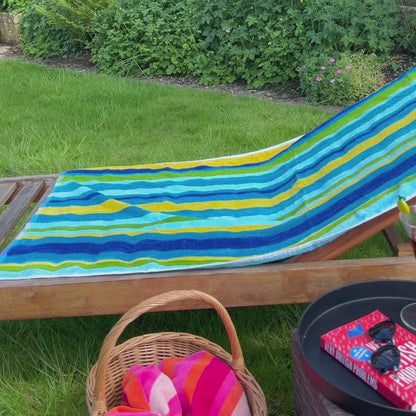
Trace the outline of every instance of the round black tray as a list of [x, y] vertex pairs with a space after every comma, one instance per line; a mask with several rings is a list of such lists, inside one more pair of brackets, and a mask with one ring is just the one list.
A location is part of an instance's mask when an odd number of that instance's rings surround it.
[[403, 325], [400, 318], [400, 310], [409, 303], [416, 301], [416, 269], [415, 271], [415, 281], [397, 280], [380, 280], [351, 284], [332, 291], [320, 297], [307, 308], [302, 316], [299, 326], [299, 339], [305, 371], [312, 382], [319, 391], [330, 400], [349, 412], [357, 416], [390, 416], [415, 415], [415, 412], [396, 408], [382, 396], [335, 360], [320, 348], [320, 336], [333, 329], [363, 316], [377, 309], [397, 323]]

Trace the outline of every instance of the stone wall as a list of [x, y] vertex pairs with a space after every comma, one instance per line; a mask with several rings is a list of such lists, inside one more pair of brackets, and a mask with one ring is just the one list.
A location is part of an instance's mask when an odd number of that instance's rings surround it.
[[3, 43], [11, 45], [17, 45], [20, 33], [18, 22], [19, 24], [19, 16], [17, 15], [10, 14], [6, 12], [0, 12], [0, 43]]

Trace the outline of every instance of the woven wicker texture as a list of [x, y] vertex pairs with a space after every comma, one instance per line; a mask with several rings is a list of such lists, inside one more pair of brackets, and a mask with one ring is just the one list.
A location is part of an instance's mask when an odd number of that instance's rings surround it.
[[[125, 374], [131, 366], [157, 364], [163, 359], [173, 357], [184, 357], [205, 350], [231, 366], [244, 389], [251, 409], [252, 416], [260, 416], [267, 415], [267, 407], [264, 393], [255, 379], [245, 366], [244, 358], [234, 325], [228, 313], [221, 303], [211, 296], [199, 291], [191, 290], [184, 291], [173, 291], [150, 298], [127, 311], [113, 327], [104, 340], [97, 363], [92, 368], [87, 381], [86, 398], [90, 416], [104, 416], [110, 408], [120, 404], [121, 400], [121, 385]], [[230, 343], [231, 354], [218, 345], [204, 338], [192, 334], [173, 332], [164, 332], [144, 335], [129, 339], [120, 345], [116, 345], [121, 334], [129, 324], [145, 313], [172, 302], [186, 302], [187, 300], [201, 302], [214, 309], [222, 320]]]

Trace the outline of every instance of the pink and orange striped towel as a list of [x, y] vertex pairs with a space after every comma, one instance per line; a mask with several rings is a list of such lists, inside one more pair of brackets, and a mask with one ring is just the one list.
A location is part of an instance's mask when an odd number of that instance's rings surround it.
[[172, 381], [155, 366], [152, 365], [148, 366], [135, 366], [131, 367], [125, 376], [122, 385], [122, 405], [110, 409], [109, 414], [129, 415], [140, 414], [140, 416], [182, 416], [182, 411], [178, 396]]
[[109, 414], [151, 416], [250, 416], [249, 406], [244, 390], [232, 369], [220, 359], [205, 351], [201, 351], [191, 356], [182, 358], [169, 358], [164, 360], [159, 364], [159, 368], [152, 366], [145, 367], [135, 366], [130, 369], [123, 382], [123, 405], [110, 410]]

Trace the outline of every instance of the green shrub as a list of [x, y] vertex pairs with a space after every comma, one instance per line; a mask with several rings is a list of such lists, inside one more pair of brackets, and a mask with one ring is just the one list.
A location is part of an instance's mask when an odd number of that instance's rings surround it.
[[205, 0], [193, 15], [193, 25], [198, 28], [204, 46], [205, 56], [199, 63], [202, 74], [202, 82], [208, 84], [217, 84], [221, 82], [231, 82], [237, 79], [246, 80], [248, 87], [258, 88], [268, 84], [280, 83], [296, 76], [296, 68], [303, 41], [301, 37], [301, 10], [299, 6], [292, 7], [292, 1], [282, 0], [278, 2], [271, 0], [265, 0], [255, 3], [244, 0], [233, 1], [231, 8], [228, 0]]
[[346, 106], [355, 102], [363, 98], [382, 87], [385, 83], [383, 72], [383, 65], [378, 57], [374, 54], [364, 54], [363, 52], [353, 53], [348, 52], [340, 54], [335, 52], [330, 55], [323, 55], [306, 57], [299, 74], [301, 84], [301, 88], [311, 103], [317, 104]]
[[189, 15], [193, 10], [188, 8], [186, 2], [180, 2], [173, 0], [144, 0], [139, 3], [133, 0], [122, 0], [99, 13], [95, 23], [95, 35], [92, 45], [92, 59], [102, 71], [109, 73], [124, 75], [151, 74], [172, 74], [193, 75], [197, 73], [195, 65], [196, 56], [200, 53], [195, 31], [191, 24]]
[[329, 50], [334, 50], [339, 52], [364, 50], [380, 54], [391, 50], [399, 33], [400, 8], [396, 0], [339, 0], [335, 3], [331, 0], [301, 0], [294, 2], [290, 0], [264, 0], [255, 3], [245, 0], [234, 0], [231, 7], [229, 0], [192, 0], [175, 3], [171, 0], [147, 0], [137, 3], [132, 0], [121, 0], [100, 14], [94, 30], [93, 59], [103, 71], [125, 75], [144, 74], [177, 74], [201, 77], [201, 83], [210, 85], [245, 80], [249, 89], [282, 83], [297, 76], [296, 70], [301, 64], [301, 56], [307, 48], [322, 54]]
[[[91, 49], [92, 60], [102, 72], [124, 75], [178, 75], [200, 77], [202, 84], [211, 85], [244, 80], [249, 88], [259, 88], [270, 85], [282, 84], [298, 76], [297, 69], [302, 66], [312, 68], [312, 63], [304, 65], [303, 58], [304, 50], [313, 50], [315, 55], [319, 57], [329, 53], [342, 53], [364, 51], [368, 54], [386, 55], [399, 43], [403, 47], [411, 51], [415, 44], [414, 19], [410, 17], [404, 22], [412, 28], [404, 35], [399, 3], [395, 0], [264, 0], [256, 2], [248, 0], [182, 0], [70, 0], [41, 0], [40, 5], [26, 9], [28, 15], [24, 23], [24, 50], [40, 57], [51, 56], [63, 56], [74, 53], [74, 47], [80, 50]], [[303, 79], [304, 91], [321, 90], [316, 86], [308, 85]], [[319, 101], [322, 94], [309, 93]], [[342, 93], [338, 92], [334, 96], [340, 97]], [[2, 0], [7, 1], [28, 1], [24, 0]], [[343, 102], [345, 98], [336, 98]]]
[[265, 0], [255, 6], [245, 0], [238, 0], [230, 7], [228, 0], [212, 0], [201, 3], [197, 0], [183, 2], [146, 0], [138, 4], [130, 0], [121, 0], [99, 14], [96, 24], [92, 52], [94, 61], [100, 69], [106, 72], [128, 75], [141, 74], [177, 74], [193, 76], [200, 76], [202, 84], [213, 85], [224, 82], [229, 83], [238, 79], [246, 81], [249, 87], [257, 87], [282, 82], [296, 76], [297, 57], [302, 49], [299, 45], [298, 31], [300, 10], [290, 9], [290, 1], [276, 2], [272, 0]]
[[42, 4], [36, 5], [36, 11], [43, 16], [55, 27], [71, 34], [78, 40], [82, 42], [86, 46], [88, 46], [88, 42], [92, 40], [93, 34], [92, 22], [95, 18], [98, 11], [107, 8], [111, 0], [48, 0]]
[[0, 0], [0, 10], [4, 9], [11, 13], [12, 13], [16, 14], [21, 13], [28, 7], [31, 2], [31, 0]]
[[398, 45], [411, 53], [416, 55], [416, 13], [413, 14], [408, 14], [404, 16], [402, 25], [403, 29], [403, 33]]
[[336, 0], [303, 0], [304, 7], [303, 20], [305, 35], [309, 45], [316, 51], [334, 50], [340, 52], [350, 51], [355, 52], [362, 50], [369, 52], [386, 54], [390, 52], [395, 45], [395, 39], [400, 33], [401, 8], [397, 0]]
[[92, 22], [95, 18], [99, 10], [106, 8], [111, 0], [40, 0], [32, 3], [27, 7], [21, 20], [22, 36], [21, 47], [26, 54], [33, 55], [41, 59], [52, 57], [65, 57], [84, 54], [89, 47], [89, 43], [93, 37]]
[[[20, 47], [26, 55], [32, 55], [40, 59], [44, 59], [54, 57], [67, 57], [76, 55], [85, 52], [83, 43], [76, 39], [72, 34], [61, 28], [57, 27], [53, 24], [44, 16], [38, 13], [37, 8], [35, 4], [31, 4], [27, 8], [22, 16], [20, 23], [21, 31], [22, 35], [20, 43]], [[42, 0], [40, 3], [42, 7], [48, 7], [48, 1]]]

